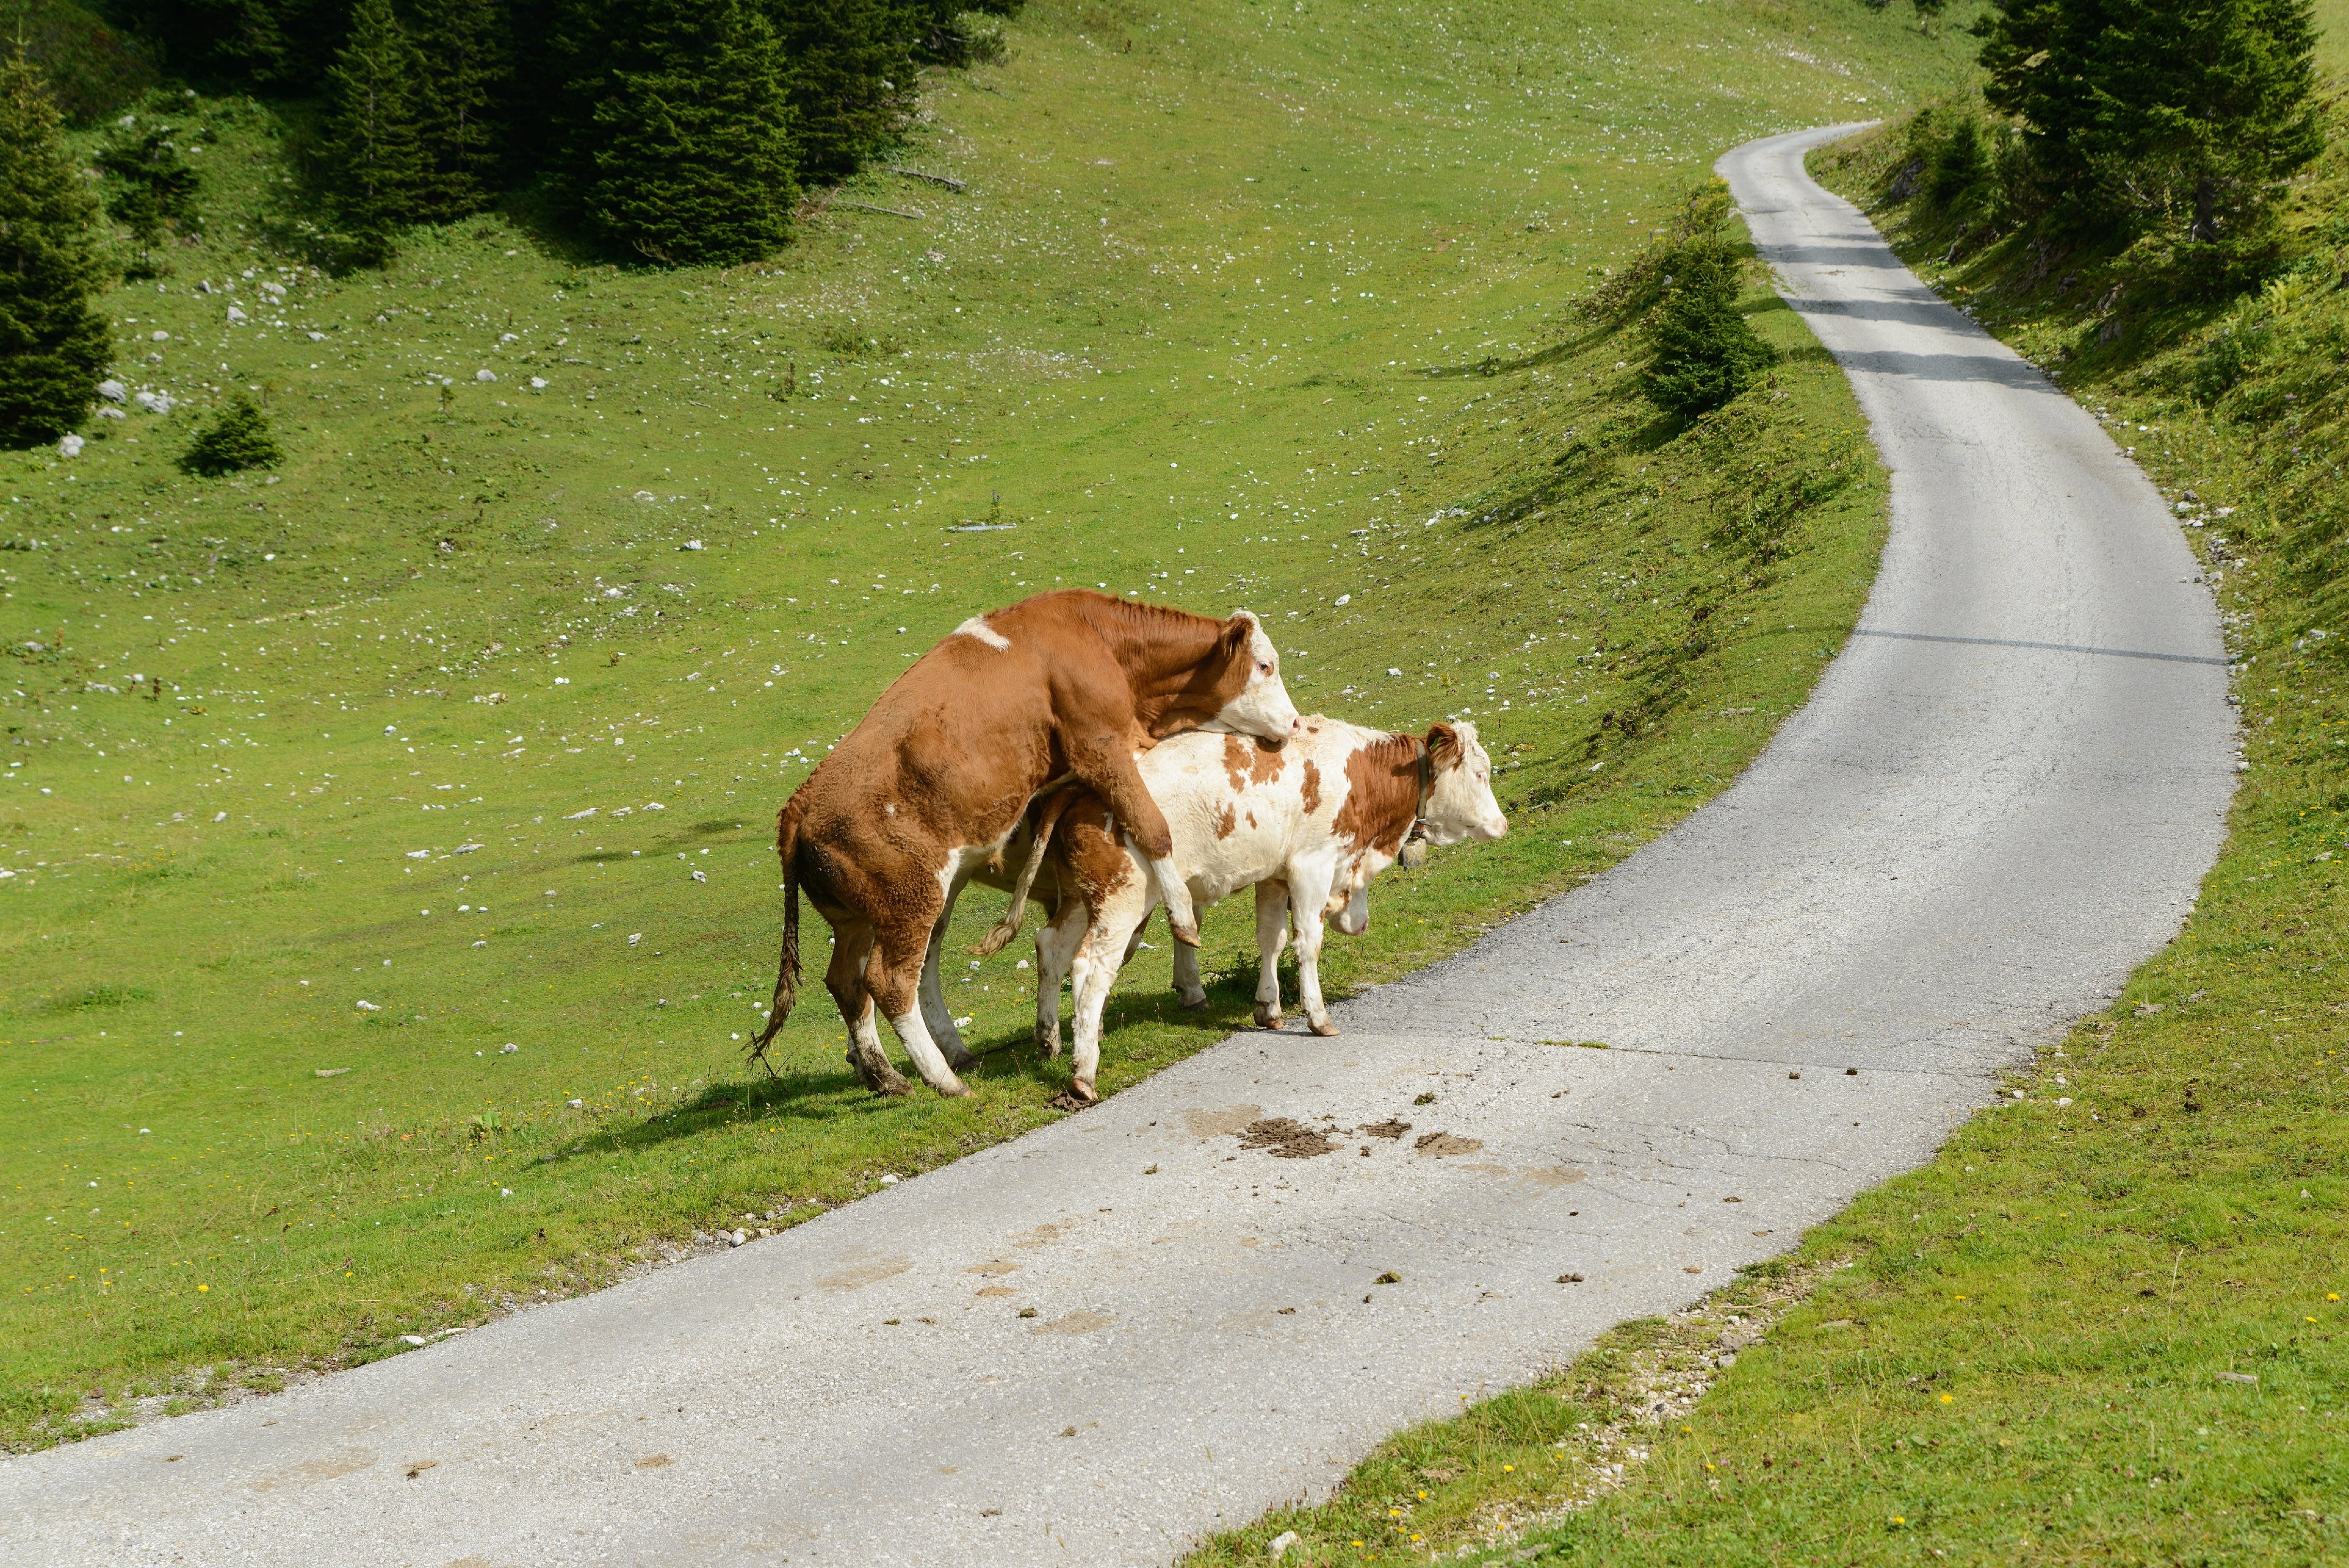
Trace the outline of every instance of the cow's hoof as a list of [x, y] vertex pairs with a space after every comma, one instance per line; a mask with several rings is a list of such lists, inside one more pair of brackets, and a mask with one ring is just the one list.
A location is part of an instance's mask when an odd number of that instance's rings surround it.
[[1178, 1005], [1184, 1011], [1195, 1012], [1207, 1011], [1209, 1006], [1209, 999], [1203, 993], [1195, 998], [1186, 997], [1178, 998]]
[[909, 1096], [912, 1092], [911, 1085], [903, 1076], [894, 1073], [869, 1085], [874, 1093], [884, 1096], [899, 1097]]
[[1332, 1021], [1325, 1017], [1317, 1021], [1309, 1020], [1309, 1026], [1312, 1033], [1318, 1036], [1333, 1037], [1339, 1034], [1340, 1031]]
[[1170, 921], [1170, 929], [1174, 940], [1180, 944], [1195, 949], [1201, 945], [1200, 934], [1196, 924], [1177, 924]]
[[1284, 1016], [1278, 1008], [1268, 1008], [1264, 1003], [1258, 1003], [1254, 1010], [1254, 1020], [1258, 1026], [1270, 1030], [1280, 1029]]

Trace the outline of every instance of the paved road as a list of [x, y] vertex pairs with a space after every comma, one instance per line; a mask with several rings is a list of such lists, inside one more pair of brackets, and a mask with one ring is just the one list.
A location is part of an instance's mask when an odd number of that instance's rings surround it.
[[[763, 1241], [522, 1315], [271, 1400], [192, 1416], [0, 1464], [0, 1554], [11, 1563], [553, 1564], [1115, 1564], [1163, 1563], [1203, 1532], [1326, 1489], [1384, 1434], [1568, 1357], [1613, 1322], [1680, 1305], [1930, 1152], [1991, 1094], [1993, 1071], [2100, 1001], [2175, 931], [2220, 845], [2235, 753], [2215, 610], [2158, 496], [2087, 416], [1903, 271], [1858, 213], [1806, 181], [1800, 156], [1832, 130], [1752, 143], [1722, 162], [1793, 303], [1847, 368], [1895, 475], [1893, 535], [1861, 628], [1806, 707], [1733, 788], [1663, 841], [1446, 963], [1342, 1007], [1340, 1038], [1238, 1036], [1085, 1113]], [[1273, 1116], [1354, 1129], [1399, 1118], [1408, 1137], [1350, 1133], [1330, 1157], [1285, 1159], [1241, 1145], [1235, 1129]], [[1541, 1045], [1552, 1039], [1609, 1040], [1608, 1053]]]

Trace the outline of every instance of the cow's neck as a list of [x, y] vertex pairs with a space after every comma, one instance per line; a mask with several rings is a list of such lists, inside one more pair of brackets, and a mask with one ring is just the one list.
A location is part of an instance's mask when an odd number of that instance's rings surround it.
[[1220, 670], [1208, 666], [1221, 646], [1222, 624], [1200, 617], [1194, 625], [1170, 618], [1166, 623], [1152, 628], [1149, 638], [1133, 642], [1122, 659], [1134, 693], [1137, 721], [1152, 734], [1160, 737], [1209, 722], [1220, 711], [1224, 701], [1215, 690]]

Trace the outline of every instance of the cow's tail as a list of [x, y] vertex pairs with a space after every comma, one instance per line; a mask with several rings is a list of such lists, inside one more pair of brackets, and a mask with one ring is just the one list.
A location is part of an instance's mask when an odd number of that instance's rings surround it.
[[1040, 810], [1031, 848], [1012, 889], [1007, 912], [973, 950], [981, 958], [996, 953], [1017, 936], [1024, 920], [1029, 891], [1042, 863], [1058, 820], [1072, 802], [1079, 791], [1064, 788], [1048, 799]]
[[777, 847], [782, 871], [785, 909], [778, 972], [767, 1022], [748, 1050], [748, 1057], [774, 1073], [765, 1053], [794, 1006], [801, 973], [799, 947], [800, 894], [797, 853], [802, 808], [797, 794], [778, 813]]

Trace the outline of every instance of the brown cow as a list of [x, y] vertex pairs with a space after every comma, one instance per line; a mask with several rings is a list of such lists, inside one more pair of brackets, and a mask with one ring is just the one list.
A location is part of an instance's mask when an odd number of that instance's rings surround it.
[[926, 1082], [944, 1095], [968, 1093], [952, 1068], [969, 1062], [937, 983], [936, 961], [955, 900], [972, 874], [999, 856], [1034, 794], [1052, 781], [1073, 776], [1102, 796], [1160, 877], [1178, 940], [1198, 940], [1189, 892], [1171, 864], [1173, 836], [1135, 767], [1136, 755], [1170, 732], [1210, 728], [1282, 742], [1301, 722], [1280, 679], [1277, 653], [1256, 617], [1243, 610], [1226, 621], [1081, 590], [1042, 594], [965, 623], [897, 679], [859, 724], [801, 785], [779, 814], [778, 842], [786, 894], [785, 930], [772, 1007], [752, 1053], [764, 1050], [793, 1005], [798, 981], [798, 895], [802, 887], [833, 930], [834, 947], [825, 981], [851, 1032], [850, 1059], [869, 1087], [898, 1095], [909, 1087], [883, 1054], [874, 1014], [876, 1002]]

